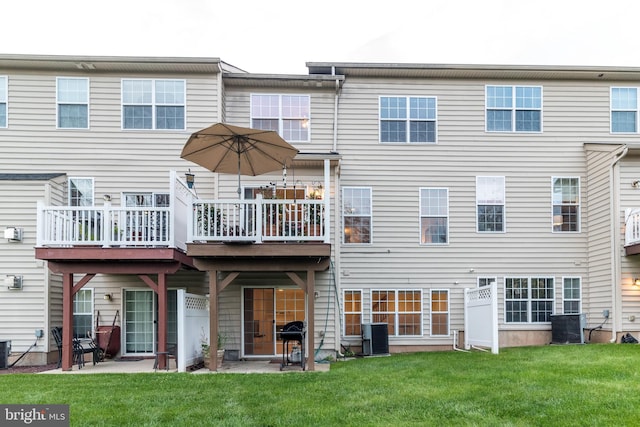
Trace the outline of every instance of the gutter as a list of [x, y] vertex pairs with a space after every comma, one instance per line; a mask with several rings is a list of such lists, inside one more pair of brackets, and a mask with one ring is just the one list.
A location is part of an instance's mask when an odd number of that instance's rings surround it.
[[615, 316], [611, 324], [611, 336], [610, 343], [615, 343], [617, 340], [617, 331], [619, 314], [621, 310], [621, 295], [618, 294], [618, 287], [621, 282], [621, 262], [619, 249], [621, 244], [619, 231], [621, 226], [619, 217], [620, 205], [620, 190], [619, 175], [617, 172], [618, 164], [628, 153], [628, 146], [625, 145], [616, 150], [609, 171], [612, 190], [610, 193], [610, 211], [611, 225], [610, 229], [612, 246], [611, 257], [611, 275], [612, 279], [611, 290], [613, 310], [612, 311]]

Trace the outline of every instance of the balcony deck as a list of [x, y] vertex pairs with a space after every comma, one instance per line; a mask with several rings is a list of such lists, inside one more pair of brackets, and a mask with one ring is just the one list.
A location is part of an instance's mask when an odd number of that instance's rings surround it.
[[37, 244], [37, 258], [55, 261], [66, 259], [104, 260], [127, 259], [142, 262], [148, 258], [154, 258], [153, 249], [158, 252], [157, 262], [177, 256], [160, 253], [163, 248], [185, 253], [190, 257], [252, 257], [271, 258], [275, 257], [300, 258], [329, 257], [330, 248], [326, 223], [327, 202], [323, 200], [282, 200], [258, 198], [254, 200], [192, 200], [187, 203], [175, 203], [170, 207], [117, 207], [107, 202], [101, 207], [44, 206], [38, 203]]

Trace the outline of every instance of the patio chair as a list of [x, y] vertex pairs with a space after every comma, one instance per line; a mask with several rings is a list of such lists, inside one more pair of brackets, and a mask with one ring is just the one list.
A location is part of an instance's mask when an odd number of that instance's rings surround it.
[[[92, 354], [93, 362], [94, 366], [100, 359], [100, 355], [101, 349], [97, 346], [95, 344], [92, 339], [82, 341], [74, 337], [72, 344], [73, 354], [72, 364], [78, 364], [79, 369], [83, 367], [85, 362], [84, 359], [84, 355], [90, 353]], [[62, 327], [53, 327], [51, 331], [58, 349], [58, 359], [57, 368], [60, 368], [62, 363]]]

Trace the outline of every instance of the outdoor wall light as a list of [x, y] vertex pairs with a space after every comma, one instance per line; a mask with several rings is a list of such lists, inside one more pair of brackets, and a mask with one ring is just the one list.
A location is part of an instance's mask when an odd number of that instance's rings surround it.
[[110, 202], [111, 200], [111, 195], [107, 194], [106, 193], [103, 197], [104, 201], [106, 202]]
[[190, 169], [189, 168], [189, 172], [185, 173], [185, 177], [188, 188], [191, 189], [193, 188], [195, 180], [195, 175], [191, 173]]
[[112, 301], [112, 297], [110, 293], [105, 293], [103, 297], [104, 300], [110, 302]]
[[633, 281], [633, 285], [632, 285], [634, 289], [636, 289], [640, 288], [640, 278], [635, 278]]
[[636, 180], [632, 182], [631, 186], [636, 189], [640, 188], [640, 180]]

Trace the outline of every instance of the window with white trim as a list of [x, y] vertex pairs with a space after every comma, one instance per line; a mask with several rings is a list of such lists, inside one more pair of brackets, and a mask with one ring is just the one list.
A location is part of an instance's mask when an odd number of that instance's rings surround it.
[[486, 287], [490, 286], [494, 283], [497, 283], [497, 278], [495, 277], [478, 277], [477, 279], [477, 283], [478, 287]]
[[380, 97], [379, 102], [380, 126], [380, 143], [436, 143], [437, 102], [435, 97]]
[[448, 199], [448, 188], [420, 188], [420, 216], [421, 244], [448, 244], [448, 239], [449, 206]]
[[441, 290], [433, 289], [431, 292], [431, 336], [447, 336], [450, 334], [449, 325], [450, 316], [449, 309], [449, 290]]
[[344, 290], [343, 293], [344, 332], [344, 336], [361, 336], [362, 312], [362, 290]]
[[505, 176], [478, 176], [476, 179], [476, 194], [477, 216], [477, 232], [505, 232]]
[[563, 314], [577, 314], [581, 313], [581, 277], [563, 277]]
[[486, 130], [490, 132], [542, 132], [542, 86], [486, 86]]
[[361, 187], [344, 187], [342, 191], [343, 233], [344, 244], [356, 244], [371, 243], [372, 208], [372, 192], [371, 188]]
[[70, 177], [68, 180], [69, 192], [69, 205], [78, 207], [87, 206], [94, 206], [94, 182], [93, 178]]
[[389, 336], [418, 336], [422, 335], [422, 292], [419, 290], [372, 290], [371, 297], [372, 321], [375, 323], [387, 323]]
[[547, 277], [509, 277], [505, 279], [505, 323], [542, 323], [550, 321], [550, 317], [553, 313], [554, 283], [554, 279]]
[[306, 95], [253, 94], [251, 96], [251, 118], [252, 128], [277, 131], [282, 138], [289, 142], [310, 142], [310, 96]]
[[638, 133], [638, 99], [637, 88], [629, 87], [612, 87], [610, 97], [611, 119], [611, 133]]
[[7, 116], [8, 112], [8, 80], [7, 76], [0, 76], [0, 128], [4, 128], [8, 127], [8, 120]]
[[156, 80], [148, 79], [122, 79], [122, 128], [127, 129], [184, 130], [186, 121], [185, 112], [186, 84], [184, 80], [160, 79]]
[[93, 289], [83, 288], [76, 293], [73, 298], [73, 334], [75, 338], [80, 338], [91, 337], [93, 334], [93, 327], [94, 323], [93, 314]]
[[85, 78], [68, 78], [58, 77], [56, 81], [57, 83], [57, 93], [56, 97], [57, 105], [57, 127], [61, 129], [88, 129], [89, 119], [89, 79]]
[[580, 232], [580, 181], [578, 177], [552, 177], [552, 230], [555, 232]]

